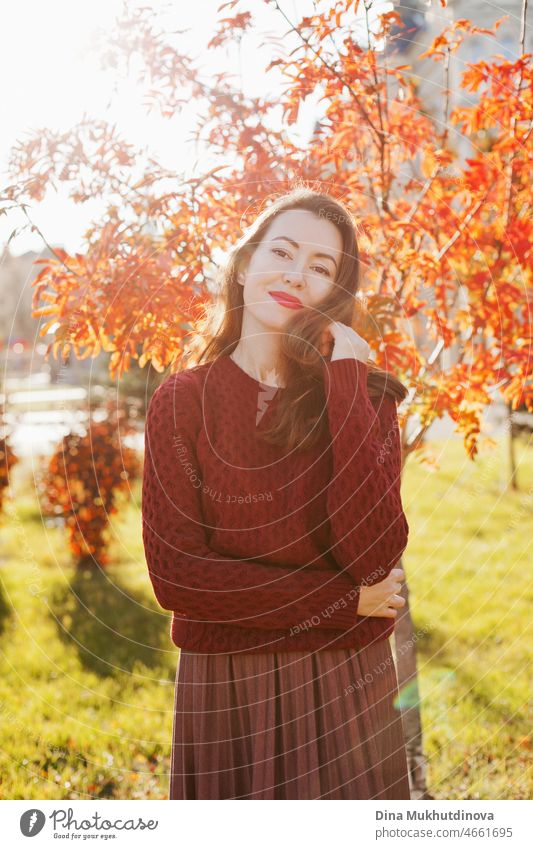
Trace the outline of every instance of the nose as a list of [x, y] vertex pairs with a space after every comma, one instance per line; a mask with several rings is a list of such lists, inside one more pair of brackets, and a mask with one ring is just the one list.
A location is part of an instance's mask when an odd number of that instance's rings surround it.
[[303, 288], [304, 282], [304, 276], [302, 271], [297, 269], [291, 270], [286, 269], [284, 273], [284, 282], [291, 286], [295, 286], [299, 289]]

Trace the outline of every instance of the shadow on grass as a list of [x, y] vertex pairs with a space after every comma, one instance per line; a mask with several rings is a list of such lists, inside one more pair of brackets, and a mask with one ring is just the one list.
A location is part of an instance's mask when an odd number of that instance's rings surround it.
[[417, 657], [423, 656], [427, 660], [443, 665], [454, 665], [454, 645], [442, 630], [435, 626], [424, 626], [428, 630], [417, 629], [415, 623], [414, 630], [417, 635], [416, 646]]
[[143, 597], [137, 596], [128, 588], [122, 587], [117, 581], [116, 573], [111, 576], [93, 565], [92, 569], [77, 571], [69, 586], [58, 588], [50, 600], [50, 606], [55, 616], [60, 638], [70, 649], [75, 648], [84, 667], [103, 677], [118, 676], [123, 672], [131, 671], [135, 663], [143, 663], [149, 668], [171, 667], [168, 621], [159, 610]]
[[5, 628], [6, 621], [11, 614], [12, 610], [10, 605], [5, 597], [3, 588], [0, 583], [0, 634], [2, 634]]
[[486, 673], [490, 671], [490, 667], [479, 660], [479, 653], [483, 649], [468, 648], [462, 643], [448, 637], [438, 628], [434, 628], [421, 636], [417, 643], [418, 668], [424, 663], [437, 668], [442, 686], [449, 686], [452, 693], [457, 693], [457, 698], [469, 700], [488, 713], [491, 722], [497, 723], [503, 728], [510, 724], [520, 726], [520, 719], [516, 716], [516, 722], [511, 721], [512, 709], [505, 699], [499, 700], [491, 697], [490, 693], [483, 690], [483, 680]]

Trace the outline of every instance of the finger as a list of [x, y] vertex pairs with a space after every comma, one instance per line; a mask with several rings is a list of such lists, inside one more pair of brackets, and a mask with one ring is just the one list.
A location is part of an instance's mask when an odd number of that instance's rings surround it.
[[321, 348], [324, 347], [327, 349], [333, 344], [333, 340], [331, 335], [326, 328], [322, 333], [320, 337], [319, 344]]
[[385, 606], [387, 607], [382, 607], [377, 609], [373, 615], [378, 616], [384, 618], [393, 618], [397, 615], [397, 611], [393, 608], [389, 606]]
[[389, 604], [394, 606], [395, 608], [402, 607], [405, 605], [405, 600], [402, 596], [396, 595], [394, 595], [391, 599], [389, 603]]
[[378, 605], [369, 613], [364, 615], [366, 615], [374, 617], [378, 617], [382, 618], [384, 617], [389, 618], [393, 615], [391, 614], [392, 608], [387, 605]]

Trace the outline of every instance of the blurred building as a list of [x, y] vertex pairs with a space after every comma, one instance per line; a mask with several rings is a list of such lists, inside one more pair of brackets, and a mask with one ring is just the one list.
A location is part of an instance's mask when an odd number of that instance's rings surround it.
[[38, 271], [38, 266], [32, 265], [39, 255], [30, 251], [18, 256], [11, 255], [7, 246], [0, 258], [0, 342], [3, 347], [17, 339], [31, 340], [38, 330], [39, 320], [31, 317], [31, 303], [33, 291], [31, 283]]
[[[416, 93], [422, 102], [422, 107], [441, 127], [444, 118], [445, 96], [444, 62], [428, 58], [418, 58], [430, 45], [435, 37], [454, 20], [468, 19], [477, 26], [489, 29], [502, 17], [507, 16], [507, 20], [500, 25], [494, 36], [482, 33], [466, 36], [458, 49], [451, 53], [448, 82], [449, 92], [449, 107], [474, 105], [478, 94], [461, 90], [461, 76], [467, 65], [499, 54], [507, 60], [515, 60], [521, 53], [520, 45], [522, 0], [499, 0], [498, 5], [482, 0], [448, 0], [447, 5], [443, 8], [438, 0], [395, 0], [392, 4], [401, 17], [404, 27], [394, 27], [385, 49], [387, 61], [391, 65], [410, 64], [412, 68], [403, 73], [414, 85]], [[454, 133], [454, 128], [450, 125], [449, 143], [462, 158], [471, 154], [471, 144], [483, 149], [485, 144], [483, 134], [469, 141], [466, 137]], [[525, 38], [525, 52], [533, 52], [533, 29], [526, 21]]]
[[[385, 47], [385, 55], [389, 65], [411, 65], [403, 74], [412, 84], [421, 104], [422, 111], [431, 117], [440, 131], [444, 130], [444, 120], [448, 129], [448, 145], [456, 154], [460, 162], [489, 148], [491, 143], [490, 133], [483, 130], [470, 137], [461, 134], [447, 118], [454, 107], [466, 107], [475, 105], [478, 93], [463, 90], [461, 86], [462, 74], [471, 63], [498, 57], [512, 61], [521, 56], [521, 32], [522, 0], [499, 0], [498, 5], [481, 0], [448, 0], [446, 8], [437, 0], [394, 0], [392, 5], [399, 14], [405, 26], [395, 26]], [[436, 61], [430, 58], [419, 58], [420, 54], [426, 51], [440, 32], [454, 20], [467, 19], [480, 28], [492, 29], [495, 21], [507, 16], [493, 36], [483, 33], [472, 35], [459, 31], [464, 38], [460, 47], [451, 53], [447, 79], [443, 61]], [[410, 324], [417, 346], [425, 347], [427, 340], [423, 316], [417, 316]], [[440, 362], [444, 368], [454, 362], [464, 341], [459, 340], [441, 353]], [[526, 21], [524, 52], [533, 52], [533, 31]], [[464, 291], [459, 289], [457, 307], [466, 308], [467, 304]], [[431, 289], [424, 289], [420, 295], [431, 304], [433, 300]], [[417, 168], [418, 160], [416, 156], [412, 167]], [[449, 90], [446, 103], [446, 85]]]
[[[47, 248], [39, 253], [28, 251], [18, 256], [11, 254], [7, 246], [0, 256], [0, 362], [4, 379], [23, 378], [33, 375], [47, 373], [51, 382], [57, 382], [61, 373], [61, 381], [73, 384], [85, 383], [92, 370], [94, 377], [96, 360], [77, 360], [73, 357], [69, 357], [65, 364], [51, 356], [45, 362], [44, 351], [54, 336], [49, 333], [43, 337], [39, 335], [40, 327], [49, 320], [47, 316], [42, 318], [32, 316], [33, 282], [43, 265], [35, 265], [35, 260], [48, 258], [53, 255]], [[100, 355], [99, 363], [104, 363], [107, 355]]]

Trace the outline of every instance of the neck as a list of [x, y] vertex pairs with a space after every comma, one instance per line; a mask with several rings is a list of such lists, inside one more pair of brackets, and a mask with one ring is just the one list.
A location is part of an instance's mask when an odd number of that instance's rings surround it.
[[281, 336], [282, 331], [264, 324], [244, 307], [242, 317], [240, 338], [233, 352], [233, 358], [242, 369], [257, 380], [269, 385], [280, 385], [279, 368], [279, 359]]
[[278, 354], [278, 350], [273, 351], [272, 348], [264, 344], [260, 347], [255, 343], [251, 344], [249, 340], [240, 339], [231, 355], [235, 362], [245, 371], [255, 379], [269, 385], [280, 385], [280, 378], [276, 365]]

